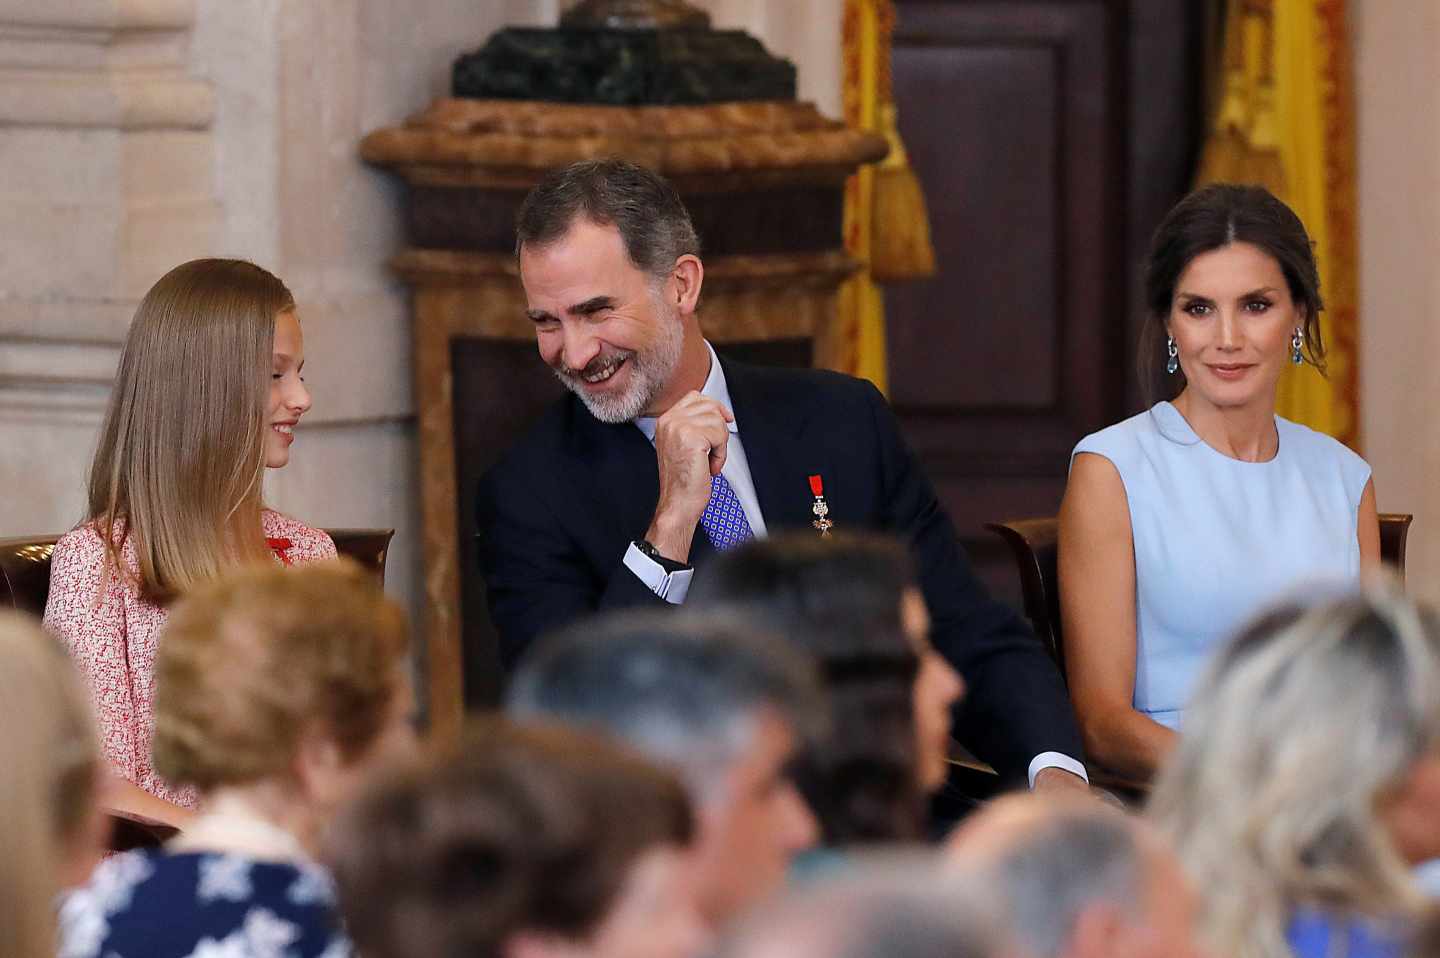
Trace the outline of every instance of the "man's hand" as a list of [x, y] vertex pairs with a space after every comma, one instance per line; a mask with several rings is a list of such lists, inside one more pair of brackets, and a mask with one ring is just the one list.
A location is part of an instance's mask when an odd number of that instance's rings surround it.
[[1078, 776], [1056, 767], [1046, 767], [1036, 773], [1033, 790], [1036, 794], [1090, 794], [1090, 787], [1086, 781]]
[[688, 561], [696, 525], [709, 500], [712, 476], [719, 474], [725, 461], [729, 435], [727, 424], [734, 421], [733, 413], [718, 402], [692, 390], [658, 418], [655, 439], [660, 491], [656, 512], [645, 537], [666, 558], [683, 563]]

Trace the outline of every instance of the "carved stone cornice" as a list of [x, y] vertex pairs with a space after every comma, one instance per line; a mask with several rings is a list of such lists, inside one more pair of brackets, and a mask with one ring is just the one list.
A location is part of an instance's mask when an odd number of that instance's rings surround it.
[[[859, 263], [839, 249], [822, 251], [761, 256], [736, 255], [707, 258], [700, 314], [701, 326], [708, 339], [720, 343], [813, 338], [821, 333], [824, 317], [820, 310], [797, 309], [797, 302], [808, 302], [807, 294], [831, 292], [858, 269]], [[514, 256], [510, 254], [409, 248], [391, 259], [391, 268], [410, 285], [469, 291], [485, 290], [494, 309], [475, 310], [466, 327], [469, 335], [528, 342], [534, 338], [533, 324], [527, 319]]]
[[820, 114], [813, 104], [798, 102], [735, 103], [695, 107], [598, 107], [518, 101], [441, 99], [400, 126], [376, 131], [361, 141], [361, 156], [372, 163], [393, 168], [411, 183], [525, 190], [547, 170], [594, 157], [621, 156], [666, 174], [683, 193], [690, 187], [734, 190], [796, 182], [840, 183], [860, 164], [881, 160], [889, 150], [883, 137], [849, 128]]
[[196, 130], [210, 127], [214, 119], [214, 96], [209, 84], [188, 75], [188, 39], [195, 20], [195, 0], [67, 0], [63, 3], [35, 3], [28, 0], [0, 0], [0, 126], [134, 130]]
[[0, 27], [24, 26], [106, 31], [113, 33], [129, 30], [188, 30], [195, 21], [195, 0], [65, 0], [61, 2], [38, 3], [33, 0], [0, 0]]
[[61, 75], [48, 71], [0, 70], [0, 126], [76, 127], [127, 130], [202, 130], [210, 127], [214, 118], [214, 98], [208, 85], [182, 76], [148, 75], [122, 75], [98, 72]]

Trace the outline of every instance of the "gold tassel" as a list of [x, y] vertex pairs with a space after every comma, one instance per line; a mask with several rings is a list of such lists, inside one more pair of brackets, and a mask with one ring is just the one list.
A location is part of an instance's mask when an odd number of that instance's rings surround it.
[[899, 136], [894, 102], [880, 104], [882, 132], [890, 144], [890, 153], [875, 170], [872, 207], [873, 227], [870, 255], [870, 273], [877, 282], [892, 282], [932, 277], [936, 269], [935, 256], [922, 186], [909, 164], [907, 154]]

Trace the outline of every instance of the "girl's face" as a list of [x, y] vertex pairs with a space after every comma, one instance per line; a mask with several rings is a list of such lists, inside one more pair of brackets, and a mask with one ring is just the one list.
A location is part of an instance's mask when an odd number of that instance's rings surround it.
[[265, 437], [265, 466], [279, 469], [289, 462], [289, 447], [294, 441], [294, 427], [311, 406], [311, 398], [302, 376], [304, 364], [303, 334], [294, 309], [277, 314], [274, 334], [272, 376], [269, 393], [267, 430]]

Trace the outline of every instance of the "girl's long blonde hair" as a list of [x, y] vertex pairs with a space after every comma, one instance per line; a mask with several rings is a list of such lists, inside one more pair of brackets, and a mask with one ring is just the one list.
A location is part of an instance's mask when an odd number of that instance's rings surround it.
[[1178, 747], [1160, 773], [1148, 812], [1171, 837], [1204, 899], [1201, 927], [1214, 953], [1241, 958], [1291, 958], [1285, 931], [1297, 909], [1308, 907], [1380, 919], [1406, 919], [1422, 906], [1408, 869], [1377, 813], [1377, 802], [1403, 781], [1416, 763], [1440, 746], [1440, 620], [1404, 597], [1393, 582], [1377, 578], [1356, 594], [1309, 605], [1287, 604], [1260, 618], [1220, 653], [1187, 710]]
[[0, 954], [17, 958], [52, 958], [55, 954], [55, 911], [62, 862], [73, 850], [93, 811], [101, 768], [88, 699], [64, 653], [47, 633], [15, 613], [0, 613], [0, 757], [0, 872]]
[[197, 582], [208, 580], [233, 563], [266, 559], [260, 516], [270, 369], [276, 316], [295, 307], [291, 293], [278, 278], [250, 262], [226, 259], [200, 259], [180, 265], [161, 278], [144, 297], [130, 326], [90, 474], [88, 514], [105, 542], [108, 569], [126, 575], [120, 552], [127, 536], [135, 548], [141, 594], [152, 601], [165, 601]]

